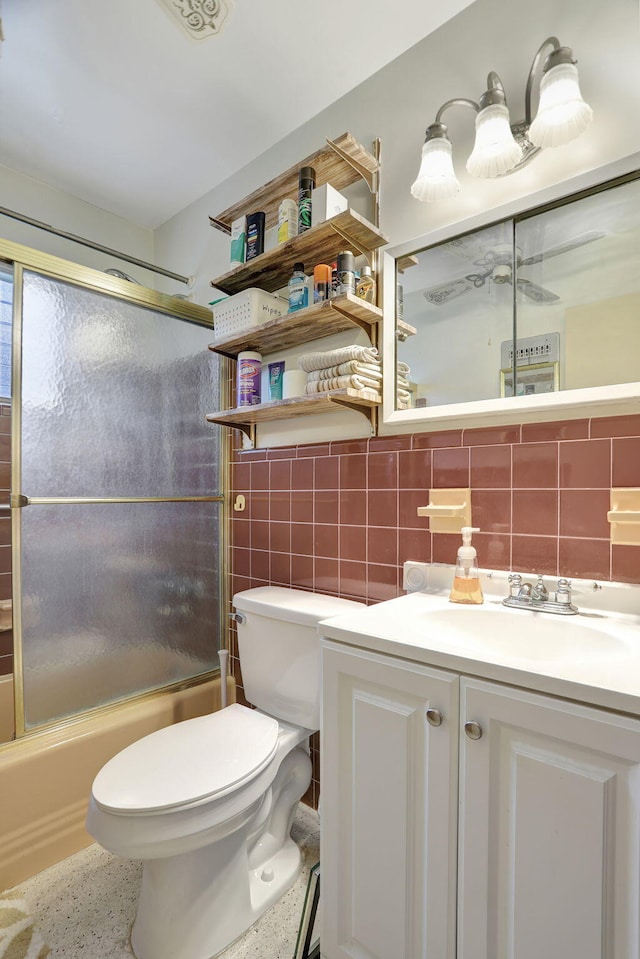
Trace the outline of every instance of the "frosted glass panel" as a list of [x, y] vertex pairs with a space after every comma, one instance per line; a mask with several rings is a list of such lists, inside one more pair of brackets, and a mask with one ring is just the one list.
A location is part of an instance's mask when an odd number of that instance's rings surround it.
[[28, 728], [217, 668], [219, 589], [218, 548], [220, 503], [184, 503], [30, 506], [22, 510], [23, 644], [24, 689]]
[[174, 496], [207, 495], [219, 492], [218, 447], [219, 428], [207, 423], [204, 414], [218, 408], [218, 357], [207, 349], [212, 330], [164, 314], [33, 273], [25, 272], [23, 301], [23, 479], [21, 492], [28, 496], [83, 497]]
[[[22, 381], [21, 490], [26, 497], [70, 500], [61, 504], [32, 503], [21, 510], [22, 655], [25, 713], [25, 728], [29, 729], [140, 693], [194, 677], [217, 667], [220, 607], [220, 503], [189, 502], [190, 497], [219, 495], [219, 429], [206, 422], [205, 413], [218, 407], [219, 360], [208, 348], [211, 329], [25, 270], [22, 327]], [[181, 502], [131, 503], [135, 497], [178, 498]], [[122, 500], [112, 504], [85, 504], [72, 502], [86, 497]]]
[[4, 398], [11, 398], [11, 348], [12, 320], [13, 288], [13, 269], [6, 264], [0, 263], [0, 396]]

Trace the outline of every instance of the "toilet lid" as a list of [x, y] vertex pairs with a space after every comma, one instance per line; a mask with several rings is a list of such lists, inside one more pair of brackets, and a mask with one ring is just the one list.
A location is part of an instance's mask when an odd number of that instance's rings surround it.
[[105, 765], [94, 780], [92, 794], [98, 805], [113, 812], [129, 813], [146, 812], [180, 806], [221, 795], [257, 776], [273, 757], [277, 745], [279, 725], [276, 719], [238, 704], [232, 704], [223, 710], [163, 728], [128, 746]]

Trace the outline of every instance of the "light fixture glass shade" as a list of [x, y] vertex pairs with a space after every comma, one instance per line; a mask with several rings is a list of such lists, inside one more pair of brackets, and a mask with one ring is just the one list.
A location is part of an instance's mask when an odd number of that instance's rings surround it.
[[427, 202], [445, 199], [454, 195], [459, 191], [460, 187], [454, 171], [452, 159], [452, 144], [446, 137], [435, 137], [427, 140], [423, 145], [421, 166], [417, 177], [411, 188], [411, 193], [414, 198]]
[[514, 139], [510, 126], [509, 112], [505, 104], [490, 104], [480, 111], [476, 118], [476, 136], [473, 150], [467, 161], [466, 168], [469, 174], [476, 177], [496, 177], [509, 171], [522, 159], [522, 151]]
[[580, 135], [586, 130], [592, 119], [592, 111], [582, 98], [580, 90], [577, 67], [572, 63], [560, 63], [543, 75], [540, 87], [540, 99], [537, 115], [531, 125], [529, 132], [529, 138], [534, 145], [542, 148], [560, 146], [566, 144]]

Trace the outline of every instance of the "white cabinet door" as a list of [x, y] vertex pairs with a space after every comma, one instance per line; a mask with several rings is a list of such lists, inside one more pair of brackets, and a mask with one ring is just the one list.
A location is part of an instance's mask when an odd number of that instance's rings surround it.
[[323, 673], [323, 710], [321, 752], [321, 951], [325, 959], [455, 959], [455, 884], [457, 816], [458, 678], [455, 674], [324, 641], [322, 651]]
[[[637, 959], [639, 953], [638, 914], [640, 897], [639, 810], [640, 776], [640, 721], [536, 694], [471, 679], [461, 679], [461, 721], [478, 723], [482, 734], [478, 740], [461, 733], [460, 760], [459, 917], [458, 959]], [[476, 736], [479, 730], [472, 726], [468, 731]]]

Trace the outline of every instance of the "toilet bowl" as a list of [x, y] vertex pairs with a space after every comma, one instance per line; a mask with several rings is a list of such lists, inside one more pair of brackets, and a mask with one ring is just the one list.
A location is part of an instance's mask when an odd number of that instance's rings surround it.
[[238, 641], [245, 693], [255, 710], [235, 703], [215, 713], [166, 727], [132, 744], [107, 763], [94, 779], [87, 816], [87, 831], [112, 853], [143, 861], [143, 876], [131, 941], [137, 959], [211, 959], [248, 929], [294, 882], [301, 868], [301, 853], [289, 834], [297, 805], [311, 781], [308, 736], [319, 727], [320, 679], [317, 622], [361, 604], [283, 587], [262, 587], [238, 593], [234, 598], [238, 628]]

